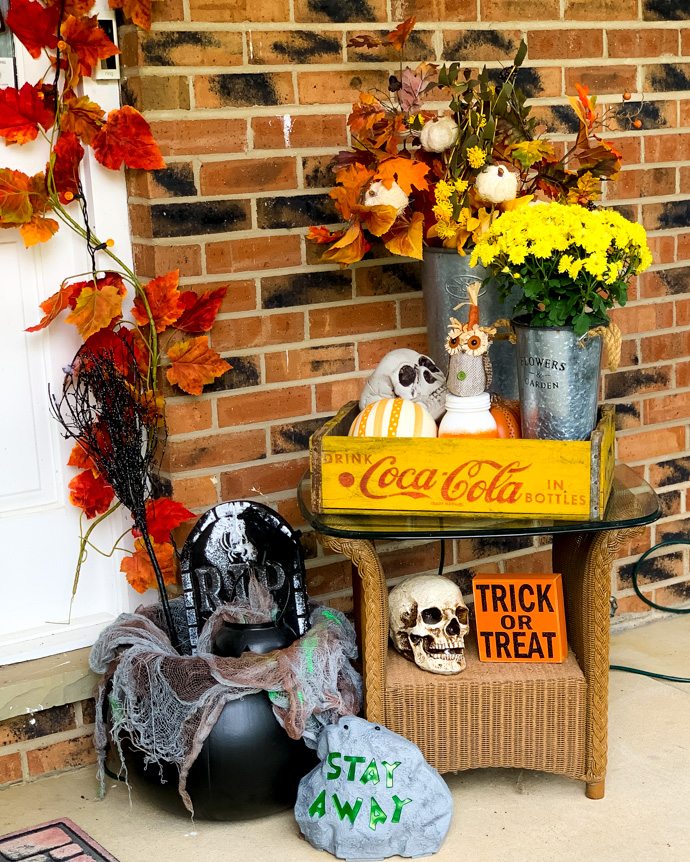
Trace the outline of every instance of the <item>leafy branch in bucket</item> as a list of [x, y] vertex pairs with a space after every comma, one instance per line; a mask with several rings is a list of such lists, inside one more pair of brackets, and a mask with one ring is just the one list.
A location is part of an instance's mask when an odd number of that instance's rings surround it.
[[[6, 24], [33, 59], [47, 58], [47, 70], [38, 82], [0, 89], [0, 135], [7, 145], [46, 145], [46, 169], [32, 176], [9, 168], [0, 168], [0, 228], [18, 228], [27, 247], [50, 241], [62, 226], [83, 239], [86, 249], [86, 271], [63, 277], [56, 291], [40, 305], [44, 317], [27, 332], [41, 331], [66, 312], [65, 322], [75, 327], [84, 343], [66, 374], [63, 396], [92, 393], [69, 422], [55, 403], [55, 410], [78, 438], [67, 464], [82, 471], [69, 482], [70, 500], [92, 524], [81, 535], [72, 597], [96, 527], [123, 503], [135, 517], [135, 550], [120, 563], [129, 583], [139, 592], [175, 580], [178, 559], [169, 532], [194, 515], [171, 498], [148, 499], [165, 434], [163, 393], [160, 388], [163, 368], [168, 382], [189, 394], [199, 395], [205, 386], [231, 367], [208, 343], [208, 336], [226, 291], [225, 286], [202, 293], [179, 289], [178, 270], [143, 283], [113, 250], [114, 242], [95, 235], [82, 180], [83, 162], [89, 147], [96, 162], [107, 169], [159, 170], [166, 167], [145, 117], [127, 105], [108, 114], [87, 95], [80, 95], [82, 80], [91, 76], [100, 61], [120, 53], [91, 13], [95, 0], [11, 0]], [[134, 399], [121, 418], [139, 422], [147, 462], [139, 464], [138, 475], [146, 478], [136, 495], [131, 484], [123, 481], [111, 461], [117, 448], [102, 416], [109, 411], [109, 398], [124, 402], [125, 390]], [[150, 30], [151, 0], [109, 0], [111, 8], [121, 8], [137, 25]], [[99, 403], [93, 381], [120, 387]], [[125, 318], [129, 290], [133, 297], [130, 320]], [[81, 377], [88, 372], [90, 383]]]

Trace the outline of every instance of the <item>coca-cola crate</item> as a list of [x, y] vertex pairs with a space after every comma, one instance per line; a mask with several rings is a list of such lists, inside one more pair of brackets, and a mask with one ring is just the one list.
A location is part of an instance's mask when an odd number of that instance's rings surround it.
[[382, 511], [423, 514], [458, 513], [522, 516], [553, 516], [576, 519], [601, 519], [612, 485], [615, 456], [614, 405], [602, 405], [599, 421], [589, 441], [569, 441], [514, 439], [349, 437], [348, 432], [359, 411], [357, 401], [347, 404], [311, 438], [312, 505], [315, 512]]

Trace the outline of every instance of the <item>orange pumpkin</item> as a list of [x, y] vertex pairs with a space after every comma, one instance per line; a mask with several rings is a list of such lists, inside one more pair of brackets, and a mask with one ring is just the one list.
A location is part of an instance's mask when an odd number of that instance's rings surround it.
[[519, 414], [504, 403], [497, 403], [491, 406], [490, 411], [497, 424], [498, 437], [502, 439], [516, 439], [521, 438], [521, 427]]

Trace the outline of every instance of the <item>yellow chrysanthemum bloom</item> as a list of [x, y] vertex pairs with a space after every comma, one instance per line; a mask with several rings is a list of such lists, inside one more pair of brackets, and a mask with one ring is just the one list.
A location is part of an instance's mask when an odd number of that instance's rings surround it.
[[451, 220], [453, 213], [453, 206], [446, 200], [440, 202], [432, 208], [432, 211], [438, 220], [448, 222]]
[[486, 155], [480, 147], [475, 146], [467, 150], [467, 156], [468, 162], [472, 168], [476, 169], [482, 167], [486, 161]]
[[453, 192], [453, 186], [445, 180], [440, 180], [435, 187], [435, 198], [438, 204], [448, 200]]
[[455, 191], [460, 194], [464, 193], [468, 187], [468, 182], [465, 180], [457, 179], [454, 184]]

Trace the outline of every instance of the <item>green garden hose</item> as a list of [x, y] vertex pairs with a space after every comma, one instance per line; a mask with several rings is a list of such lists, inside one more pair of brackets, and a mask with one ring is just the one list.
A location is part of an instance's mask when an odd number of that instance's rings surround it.
[[[632, 576], [633, 588], [640, 599], [653, 608], [663, 611], [676, 614], [690, 614], [690, 608], [680, 608], [668, 607], [657, 604], [643, 594], [638, 586], [638, 574], [641, 564], [646, 560], [648, 556], [661, 547], [673, 545], [690, 545], [690, 540], [673, 540], [659, 543], [642, 554], [633, 567]], [[677, 677], [625, 666], [610, 665], [610, 670], [617, 670], [637, 674], [668, 681], [684, 683], [690, 683], [690, 678]]]

